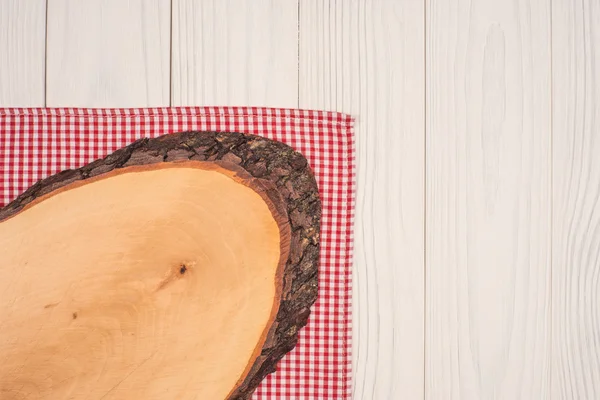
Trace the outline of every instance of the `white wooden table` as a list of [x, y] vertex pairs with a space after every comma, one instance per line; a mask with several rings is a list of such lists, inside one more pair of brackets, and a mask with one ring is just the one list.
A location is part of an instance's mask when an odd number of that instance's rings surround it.
[[357, 116], [358, 182], [354, 284], [354, 395], [358, 399], [600, 399], [600, 1], [594, 0], [137, 0], [0, 0], [0, 106], [134, 107], [180, 105], [243, 105], [329, 109]]

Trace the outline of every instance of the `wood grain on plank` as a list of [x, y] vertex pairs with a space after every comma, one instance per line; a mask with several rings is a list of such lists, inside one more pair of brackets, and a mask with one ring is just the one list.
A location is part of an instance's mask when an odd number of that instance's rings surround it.
[[169, 106], [170, 42], [170, 0], [90, 0], [86, 1], [55, 0], [48, 2], [47, 106], [107, 107]]
[[548, 397], [550, 386], [550, 260], [551, 166], [550, 114], [551, 108], [550, 77], [550, 4], [543, 0], [504, 2], [489, 0], [474, 1], [430, 0], [427, 4], [427, 69], [426, 266], [426, 399], [542, 399]]
[[553, 322], [552, 339], [552, 399], [600, 399], [600, 147], [600, 5], [597, 1], [583, 0], [579, 1], [553, 0], [553, 55], [552, 60], [553, 110], [553, 267], [552, 296]]
[[46, 0], [1, 0], [0, 6], [0, 107], [39, 107], [44, 106], [45, 98], [45, 62]]
[[172, 105], [176, 106], [205, 105], [296, 107], [298, 96], [297, 40], [298, 36], [298, 0], [266, 0], [250, 1], [228, 0], [173, 0]]
[[424, 243], [423, 236], [424, 218], [424, 3], [418, 0], [390, 1], [311, 1], [300, 1], [300, 49], [299, 56], [300, 76], [299, 107], [325, 109], [349, 113], [357, 117], [356, 133], [357, 147], [358, 185], [355, 232], [353, 369], [354, 373], [354, 397], [358, 399], [423, 399]]

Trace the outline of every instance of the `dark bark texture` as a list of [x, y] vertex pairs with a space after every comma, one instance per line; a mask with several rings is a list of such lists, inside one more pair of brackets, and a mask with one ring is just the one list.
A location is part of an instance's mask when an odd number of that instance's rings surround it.
[[312, 304], [316, 301], [318, 292], [318, 272], [321, 207], [316, 181], [305, 157], [285, 144], [253, 135], [217, 132], [184, 132], [162, 136], [154, 139], [142, 139], [103, 158], [78, 169], [65, 171], [38, 182], [5, 207], [0, 210], [0, 221], [12, 216], [36, 199], [75, 181], [84, 180], [122, 167], [188, 160], [211, 161], [217, 163], [234, 164], [242, 168], [267, 187], [275, 187], [285, 204], [291, 230], [290, 253], [283, 272], [282, 295], [278, 312], [274, 322], [269, 331], [261, 352], [243, 380], [231, 394], [228, 399], [250, 399], [253, 392], [266, 375], [275, 371], [278, 361], [296, 346], [299, 331], [307, 322]]

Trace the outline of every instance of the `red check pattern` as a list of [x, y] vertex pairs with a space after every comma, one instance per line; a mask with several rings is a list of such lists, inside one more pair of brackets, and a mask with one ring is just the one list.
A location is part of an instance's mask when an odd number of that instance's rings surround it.
[[142, 137], [152, 137], [187, 130], [216, 131], [231, 131], [255, 134], [286, 143], [305, 155], [315, 172], [321, 194], [323, 207], [320, 265], [319, 295], [306, 328], [301, 331], [298, 346], [280, 362], [277, 372], [268, 376], [254, 394], [254, 399], [350, 399], [351, 381], [351, 273], [353, 234], [354, 192], [354, 147], [351, 116], [336, 113], [302, 110], [235, 107], [179, 108], [122, 109], [0, 109], [0, 206], [4, 206], [38, 180], [66, 169], [77, 168], [104, 156]]

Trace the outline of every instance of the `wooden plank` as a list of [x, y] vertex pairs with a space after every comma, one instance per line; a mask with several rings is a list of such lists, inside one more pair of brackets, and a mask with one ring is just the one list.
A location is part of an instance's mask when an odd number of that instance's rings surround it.
[[298, 7], [297, 0], [173, 0], [172, 105], [228, 105], [253, 106], [296, 107], [298, 99], [298, 44]]
[[388, 1], [300, 1], [300, 107], [334, 110], [352, 114], [358, 117], [355, 132], [357, 141], [358, 189], [356, 211], [354, 285], [354, 331], [353, 343], [354, 397], [360, 399], [423, 399], [424, 243], [423, 236], [424, 220], [424, 3], [418, 0]]
[[46, 0], [31, 0], [27, 1], [13, 0], [0, 0], [0, 7], [0, 59], [0, 107], [37, 107], [44, 106], [45, 54], [46, 5]]
[[553, 33], [552, 81], [553, 87], [553, 259], [552, 304], [553, 314], [552, 349], [552, 399], [600, 399], [600, 288], [598, 278], [600, 274], [600, 61], [600, 9], [596, 0], [569, 1], [565, 0], [553, 0]]
[[47, 106], [113, 107], [169, 106], [170, 55], [170, 0], [91, 0], [87, 1], [53, 0], [48, 5]]
[[504, 2], [489, 0], [429, 0], [427, 4], [427, 70], [426, 265], [426, 399], [543, 399], [548, 397], [550, 386], [550, 290], [551, 148], [550, 131], [551, 109], [550, 76], [550, 3], [543, 0]]

